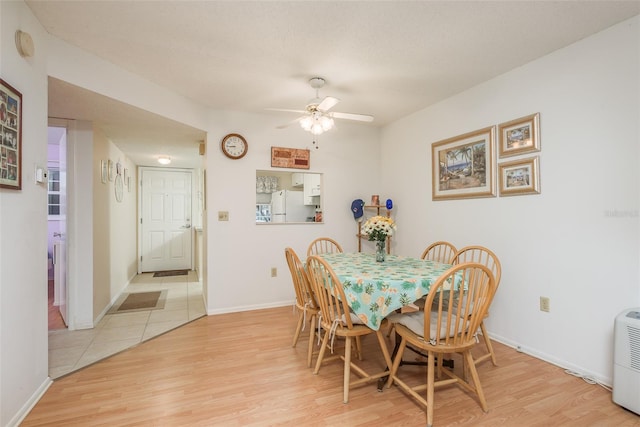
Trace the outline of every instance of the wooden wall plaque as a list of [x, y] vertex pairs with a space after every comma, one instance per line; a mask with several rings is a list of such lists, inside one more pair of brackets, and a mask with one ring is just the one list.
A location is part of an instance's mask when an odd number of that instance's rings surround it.
[[274, 167], [286, 168], [305, 169], [310, 169], [310, 150], [306, 149], [299, 149], [280, 147], [271, 147], [271, 166]]

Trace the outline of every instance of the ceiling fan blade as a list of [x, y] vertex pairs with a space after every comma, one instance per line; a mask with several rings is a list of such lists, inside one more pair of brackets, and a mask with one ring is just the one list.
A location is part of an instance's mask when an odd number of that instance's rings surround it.
[[294, 124], [299, 122], [304, 116], [301, 116], [296, 119], [289, 122], [285, 124], [277, 126], [276, 128], [279, 129], [283, 129], [288, 127]]
[[328, 96], [327, 95], [317, 107], [317, 111], [318, 110], [322, 112], [325, 112], [329, 110], [335, 106], [339, 101], [340, 103], [340, 99], [334, 97]]
[[301, 114], [303, 114], [307, 112], [304, 110], [283, 109], [276, 108], [266, 108], [267, 111], [287, 112], [289, 112]]
[[349, 113], [333, 112], [329, 114], [334, 118], [360, 121], [367, 122], [371, 122], [374, 120], [374, 116], [359, 114]]

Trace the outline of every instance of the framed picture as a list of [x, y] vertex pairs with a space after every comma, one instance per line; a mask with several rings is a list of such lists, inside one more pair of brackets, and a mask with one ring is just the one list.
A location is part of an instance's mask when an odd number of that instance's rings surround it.
[[108, 179], [109, 181], [113, 181], [115, 176], [115, 166], [112, 160], [109, 159], [107, 169], [108, 167]]
[[499, 164], [499, 178], [500, 196], [506, 196], [530, 194], [540, 194], [539, 181], [539, 156], [535, 157], [509, 162]]
[[539, 130], [539, 112], [531, 115], [500, 124], [498, 125], [499, 131], [499, 157], [501, 158], [523, 154], [540, 151]]
[[107, 183], [108, 179], [108, 166], [107, 161], [103, 160], [101, 160], [101, 182], [103, 183]]
[[22, 170], [21, 166], [22, 158], [22, 97], [21, 93], [0, 78], [0, 184], [0, 188], [5, 188], [17, 190], [21, 190], [21, 186]]
[[495, 125], [475, 131], [440, 141], [432, 144], [432, 196], [433, 200], [440, 200], [485, 197], [495, 197], [495, 180], [494, 176], [495, 158]]
[[310, 169], [310, 150], [306, 149], [299, 149], [280, 147], [271, 147], [271, 166], [274, 167], [288, 168], [305, 169]]

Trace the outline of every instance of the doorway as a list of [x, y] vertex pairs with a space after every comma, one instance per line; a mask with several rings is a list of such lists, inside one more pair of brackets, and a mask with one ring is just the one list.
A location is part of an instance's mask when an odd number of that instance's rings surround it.
[[152, 272], [172, 270], [192, 270], [192, 182], [193, 174], [191, 170], [175, 169], [168, 169], [140, 168], [141, 191], [140, 198], [140, 245], [139, 272]]
[[48, 280], [49, 308], [48, 306], [49, 330], [66, 329], [68, 324], [67, 295], [67, 284], [66, 239], [67, 231], [66, 220], [67, 204], [66, 183], [67, 175], [66, 161], [67, 149], [67, 127], [50, 125], [48, 129], [48, 149], [47, 162], [48, 176], [47, 183], [48, 195], [47, 199], [48, 207], [48, 265], [49, 269]]

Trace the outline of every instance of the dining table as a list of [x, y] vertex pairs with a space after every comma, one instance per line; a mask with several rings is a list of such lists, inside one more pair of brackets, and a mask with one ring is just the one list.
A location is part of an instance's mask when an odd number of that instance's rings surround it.
[[397, 255], [387, 255], [385, 261], [377, 263], [375, 254], [362, 252], [344, 253], [327, 253], [317, 255], [328, 263], [335, 273], [342, 284], [349, 307], [358, 318], [371, 329], [378, 330], [384, 318], [405, 306], [410, 305], [424, 296], [428, 293], [432, 284], [446, 271], [451, 268], [451, 264], [441, 263], [435, 261]]

